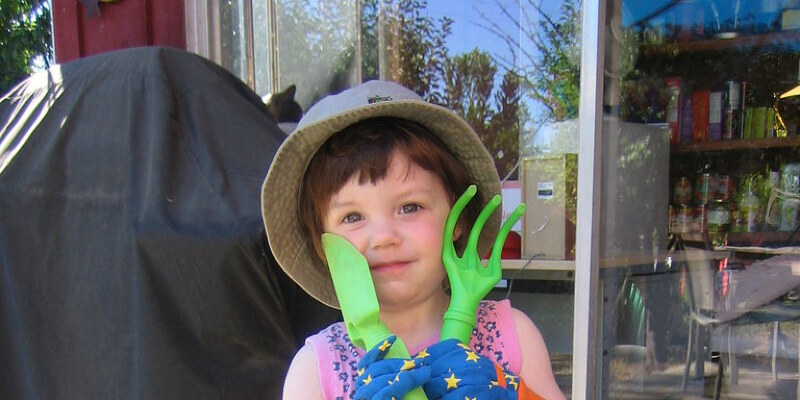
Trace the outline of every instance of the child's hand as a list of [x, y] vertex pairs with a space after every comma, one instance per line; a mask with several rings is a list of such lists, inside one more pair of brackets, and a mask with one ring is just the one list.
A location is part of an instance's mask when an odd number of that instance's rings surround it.
[[506, 238], [512, 227], [525, 211], [524, 203], [518, 206], [501, 227], [495, 242], [486, 267], [481, 262], [482, 255], [478, 254], [477, 248], [480, 235], [484, 225], [501, 201], [500, 196], [495, 196], [485, 207], [480, 214], [470, 232], [465, 250], [461, 257], [457, 255], [453, 243], [454, 231], [461, 212], [476, 193], [476, 185], [471, 185], [452, 207], [446, 222], [443, 240], [443, 262], [447, 272], [451, 290], [451, 299], [449, 307], [444, 316], [444, 324], [441, 336], [442, 340], [454, 338], [464, 343], [468, 343], [475, 324], [475, 315], [480, 302], [498, 282], [501, 277], [501, 254]]
[[467, 346], [454, 339], [450, 339], [431, 346], [416, 357], [430, 367], [430, 378], [422, 387], [430, 400], [441, 399], [449, 400], [478, 399], [492, 400], [497, 399], [526, 400], [542, 399], [527, 387], [521, 379], [507, 371], [503, 370], [499, 365], [479, 355]]
[[401, 399], [404, 395], [428, 380], [430, 376], [430, 368], [424, 365], [417, 359], [385, 359], [386, 354], [397, 337], [392, 335], [382, 343], [376, 346], [364, 355], [358, 365], [358, 371], [359, 375], [355, 382], [355, 400], [364, 399], [385, 400]]

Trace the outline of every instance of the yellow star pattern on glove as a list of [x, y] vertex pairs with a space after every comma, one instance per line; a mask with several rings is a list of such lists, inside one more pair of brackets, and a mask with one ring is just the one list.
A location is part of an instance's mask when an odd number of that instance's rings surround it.
[[365, 368], [362, 368], [358, 370], [357, 373], [359, 377], [363, 375], [365, 371]]
[[466, 351], [467, 356], [466, 361], [472, 361], [476, 363], [477, 363], [479, 358], [477, 354], [476, 353], [472, 351], [468, 351], [467, 353]]
[[465, 400], [477, 400], [477, 398], [474, 398], [470, 399], [470, 398], [465, 396]]
[[457, 345], [462, 348], [468, 350], [470, 350], [470, 347], [467, 345], [459, 342]]
[[387, 350], [391, 345], [388, 340], [384, 340], [384, 341], [380, 346], [379, 348], [381, 352], [383, 352]]
[[506, 379], [507, 379], [507, 385], [511, 385], [515, 388], [513, 389], [518, 389], [518, 383], [515, 376], [507, 374], [504, 374]]
[[420, 351], [416, 357], [417, 358], [419, 359], [424, 358], [430, 356], [430, 355], [426, 350], [428, 349], [423, 349], [425, 350]]
[[401, 371], [404, 371], [409, 370], [415, 368], [416, 365], [414, 360], [405, 360], [403, 366], [401, 367]]
[[458, 388], [458, 382], [462, 381], [458, 377], [457, 379], [453, 373], [449, 378], [444, 378], [447, 383], [447, 389], [454, 389]]
[[370, 384], [372, 380], [371, 375], [368, 375], [367, 378], [362, 380], [365, 385], [369, 385]]

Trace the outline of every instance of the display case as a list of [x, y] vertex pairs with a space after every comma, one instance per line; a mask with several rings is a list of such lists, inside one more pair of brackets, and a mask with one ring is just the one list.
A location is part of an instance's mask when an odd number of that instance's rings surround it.
[[[774, 247], [799, 244], [800, 240], [792, 234], [797, 226], [796, 197], [798, 187], [796, 166], [800, 161], [800, 140], [794, 115], [797, 105], [794, 101], [778, 102], [780, 96], [798, 85], [800, 53], [800, 31], [792, 30], [756, 34], [732, 33], [691, 41], [641, 46], [637, 67], [651, 81], [661, 79], [664, 85], [661, 105], [665, 121], [671, 127], [670, 173], [671, 231], [696, 241], [698, 233], [715, 248], [726, 245]], [[715, 230], [725, 230], [727, 238], [714, 241]]]
[[[655, 378], [670, 380], [669, 370], [679, 364], [683, 375], [677, 392], [726, 399], [742, 391], [737, 385], [736, 359], [748, 358], [747, 370], [761, 372], [763, 358], [797, 357], [796, 350], [779, 350], [776, 337], [785, 335], [797, 344], [797, 321], [790, 330], [776, 326], [752, 328], [754, 316], [770, 323], [788, 322], [769, 308], [790, 303], [794, 272], [786, 259], [800, 253], [800, 134], [795, 90], [800, 83], [800, 34], [794, 1], [707, 1], [658, 2], [658, 6], [632, 1], [608, 2], [610, 15], [620, 17], [622, 29], [616, 32], [614, 16], [608, 19], [603, 103], [607, 114], [618, 115], [625, 123], [666, 127], [669, 136], [667, 148], [667, 189], [660, 191], [652, 189], [662, 165], [653, 158], [644, 169], [651, 186], [639, 186], [649, 204], [667, 203], [662, 215], [668, 230], [664, 251], [654, 243], [652, 256], [600, 258], [603, 339], [598, 346], [602, 351], [602, 380], [610, 382], [601, 397], [621, 397], [629, 392], [656, 392]], [[618, 152], [603, 151], [604, 179], [622, 159], [626, 162], [659, 152], [653, 144]], [[637, 366], [620, 355], [632, 346], [643, 346], [644, 371], [630, 372]], [[600, 229], [625, 229], [630, 223], [620, 223], [614, 215], [601, 214]], [[622, 255], [631, 247], [631, 240], [611, 244], [611, 249]], [[619, 136], [604, 126], [602, 142], [607, 146]], [[619, 199], [603, 194], [604, 209]], [[623, 207], [624, 215], [634, 215], [640, 207]], [[681, 394], [671, 393], [658, 398], [681, 398]], [[600, 238], [602, 252], [610, 238]], [[780, 376], [779, 367], [772, 368], [773, 375]], [[734, 316], [729, 310], [743, 311]]]

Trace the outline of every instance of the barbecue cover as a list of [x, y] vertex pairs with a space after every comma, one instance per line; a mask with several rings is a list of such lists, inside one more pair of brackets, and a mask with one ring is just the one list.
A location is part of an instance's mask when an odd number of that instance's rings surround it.
[[0, 399], [184, 399], [278, 398], [287, 366], [304, 337], [340, 316], [309, 298], [279, 270], [267, 247], [260, 212], [260, 187], [272, 158], [285, 135], [269, 118], [261, 99], [233, 75], [203, 58], [181, 50], [162, 48], [139, 48], [108, 53], [64, 64], [30, 77], [0, 99]]

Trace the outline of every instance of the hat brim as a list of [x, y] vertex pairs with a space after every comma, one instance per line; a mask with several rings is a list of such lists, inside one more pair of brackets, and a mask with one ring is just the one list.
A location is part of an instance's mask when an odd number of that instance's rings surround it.
[[[304, 235], [299, 216], [298, 203], [301, 182], [306, 169], [313, 155], [330, 136], [359, 121], [377, 117], [393, 117], [406, 119], [422, 124], [442, 140], [467, 169], [471, 179], [480, 188], [481, 204], [485, 204], [495, 195], [500, 193], [499, 178], [492, 158], [478, 137], [465, 121], [446, 108], [418, 100], [398, 100], [377, 103], [355, 108], [315, 123], [299, 127], [281, 146], [275, 156], [262, 187], [262, 214], [269, 244], [277, 261], [283, 270], [311, 296], [330, 307], [339, 308], [329, 270], [316, 256], [311, 244]], [[489, 251], [499, 230], [501, 218], [500, 212], [495, 212], [486, 223], [482, 231], [478, 246], [479, 254], [484, 255]]]

